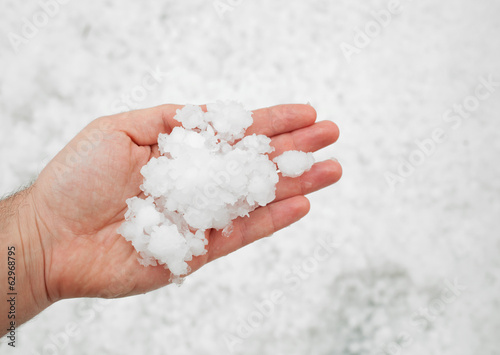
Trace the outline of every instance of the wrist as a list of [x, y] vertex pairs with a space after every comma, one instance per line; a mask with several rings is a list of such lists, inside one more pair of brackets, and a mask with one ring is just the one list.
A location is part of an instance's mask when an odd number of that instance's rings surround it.
[[[52, 302], [48, 295], [46, 285], [46, 266], [45, 261], [46, 257], [43, 242], [44, 235], [41, 233], [33, 197], [34, 186], [0, 202], [0, 231], [1, 237], [0, 241], [2, 258], [0, 260], [4, 260], [0, 266], [1, 273], [0, 278], [2, 285], [1, 289], [15, 297], [15, 319], [9, 311], [10, 304], [2, 302], [0, 318], [0, 324], [10, 324], [10, 321], [15, 321], [16, 327], [28, 320], [49, 306]], [[9, 250], [13, 251], [11, 258], [7, 258]], [[14, 268], [14, 274], [9, 274], [12, 278], [8, 279], [9, 273]], [[7, 260], [11, 261], [10, 266]]]

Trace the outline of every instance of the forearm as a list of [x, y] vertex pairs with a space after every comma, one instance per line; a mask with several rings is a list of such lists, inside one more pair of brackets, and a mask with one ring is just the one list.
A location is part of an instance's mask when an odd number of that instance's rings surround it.
[[36, 220], [36, 214], [31, 195], [31, 187], [7, 199], [0, 201], [0, 288], [1, 292], [0, 299], [0, 336], [10, 333], [9, 329], [16, 328], [21, 324], [34, 316], [50, 305], [45, 286], [45, 274], [44, 255]]

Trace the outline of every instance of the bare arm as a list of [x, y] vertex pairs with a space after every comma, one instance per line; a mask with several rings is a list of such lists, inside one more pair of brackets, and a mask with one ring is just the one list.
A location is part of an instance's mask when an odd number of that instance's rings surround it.
[[45, 272], [44, 255], [36, 220], [36, 215], [31, 198], [31, 187], [0, 202], [0, 251], [1, 255], [0, 280], [3, 302], [0, 303], [0, 335], [4, 335], [16, 329], [19, 325], [33, 317], [51, 304], [48, 298], [45, 286]]

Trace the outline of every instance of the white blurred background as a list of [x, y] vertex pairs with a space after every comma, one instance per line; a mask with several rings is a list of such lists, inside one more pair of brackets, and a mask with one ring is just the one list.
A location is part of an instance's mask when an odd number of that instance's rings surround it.
[[[90, 121], [105, 114], [165, 103], [204, 103], [226, 98], [240, 101], [250, 109], [282, 103], [312, 103], [320, 119], [336, 121], [342, 133], [338, 144], [316, 155], [317, 159], [336, 157], [343, 165], [345, 175], [336, 186], [311, 195], [312, 212], [295, 225], [209, 265], [188, 277], [182, 287], [170, 286], [146, 295], [117, 300], [76, 299], [57, 303], [18, 330], [18, 346], [14, 351], [1, 340], [1, 354], [370, 354], [499, 354], [500, 312], [500, 168], [497, 162], [500, 154], [500, 21], [500, 1], [494, 0], [402, 0], [398, 1], [324, 0], [229, 0], [215, 1], [187, 0], [27, 1], [0, 0], [0, 194], [6, 194], [31, 181], [56, 152]], [[335, 245], [323, 260], [316, 259], [314, 250], [325, 243]], [[146, 90], [141, 83], [155, 72], [156, 85]], [[275, 292], [284, 295], [273, 303]]]

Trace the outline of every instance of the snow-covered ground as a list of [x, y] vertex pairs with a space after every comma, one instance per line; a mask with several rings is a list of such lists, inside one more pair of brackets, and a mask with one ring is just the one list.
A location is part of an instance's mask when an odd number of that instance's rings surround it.
[[[2, 0], [0, 16], [0, 193], [6, 193], [30, 181], [59, 149], [94, 117], [164, 103], [203, 103], [223, 99], [236, 99], [250, 108], [293, 102], [313, 104], [322, 120], [334, 120], [342, 129], [339, 143], [315, 156], [319, 160], [336, 156], [344, 166], [344, 176], [337, 185], [312, 195], [312, 212], [294, 226], [210, 264], [189, 277], [182, 287], [170, 286], [146, 295], [111, 301], [81, 299], [59, 302], [18, 330], [19, 347], [14, 350], [0, 343], [1, 354], [226, 354], [454, 354], [498, 354], [500, 325], [500, 167], [496, 162], [500, 153], [500, 85], [484, 85], [484, 81], [500, 81], [499, 0], [402, 0], [399, 13], [384, 17], [393, 1], [336, 0], [222, 0], [217, 11], [212, 0], [159, 1], [147, 0], [67, 1], [58, 7], [43, 6], [37, 1]], [[153, 71], [157, 85], [147, 91], [140, 87]], [[385, 22], [383, 27], [372, 24], [376, 16]], [[314, 250], [324, 247], [321, 261]], [[41, 11], [51, 12], [45, 21]]]

